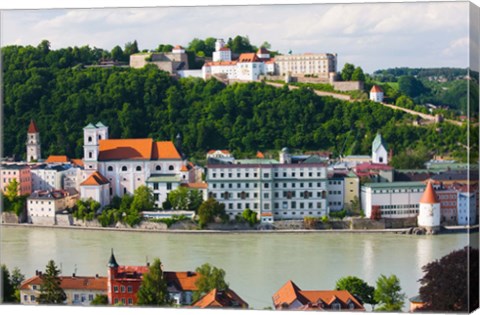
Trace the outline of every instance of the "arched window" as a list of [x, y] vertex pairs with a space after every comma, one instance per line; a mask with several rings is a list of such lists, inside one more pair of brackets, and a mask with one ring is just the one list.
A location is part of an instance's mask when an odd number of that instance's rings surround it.
[[88, 142], [92, 142], [92, 137], [90, 135], [88, 138]]
[[108, 166], [107, 170], [109, 171], [113, 171], [113, 166]]
[[127, 166], [122, 166], [122, 169], [121, 170], [125, 172], [126, 170], [127, 172]]
[[161, 166], [159, 165], [156, 166], [156, 171], [160, 171], [161, 170]]
[[102, 139], [101, 135], [98, 135], [98, 139], [101, 140]]
[[141, 166], [137, 166], [136, 169], [136, 171], [141, 171], [142, 169], [142, 167]]
[[173, 171], [174, 170], [174, 166], [172, 165], [170, 165], [169, 168], [170, 171]]
[[89, 158], [92, 158], [92, 152], [89, 152]]

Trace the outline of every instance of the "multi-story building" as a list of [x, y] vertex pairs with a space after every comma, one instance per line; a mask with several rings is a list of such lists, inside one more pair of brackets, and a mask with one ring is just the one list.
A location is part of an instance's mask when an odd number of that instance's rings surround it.
[[[133, 305], [137, 304], [137, 294], [142, 282], [144, 274], [149, 272], [149, 265], [143, 266], [120, 266], [117, 262], [113, 252], [112, 253], [108, 263], [107, 290], [108, 300], [109, 304], [116, 304], [120, 303], [124, 305]], [[164, 274], [167, 284], [167, 289], [172, 300], [178, 305], [190, 305], [193, 301], [193, 292], [197, 290], [195, 282], [199, 279], [200, 275], [194, 272], [171, 272], [165, 271]]]
[[350, 207], [353, 201], [354, 202], [355, 201], [360, 202], [360, 181], [358, 177], [354, 172], [351, 171], [347, 173], [347, 174], [344, 178], [344, 204], [346, 207]]
[[329, 79], [331, 74], [335, 74], [337, 71], [337, 53], [306, 53], [304, 54], [297, 54], [279, 55], [275, 56], [275, 73], [279, 75], [284, 75], [288, 74], [295, 75], [314, 75], [318, 77], [327, 80]]
[[79, 199], [79, 193], [74, 189], [69, 189], [67, 190], [37, 191], [33, 192], [27, 199], [27, 217], [29, 223], [42, 224], [55, 224], [56, 214], [68, 208], [72, 208], [77, 200]]
[[[98, 276], [93, 277], [77, 276], [74, 274], [71, 276], [60, 276], [60, 287], [64, 290], [66, 297], [64, 304], [69, 305], [73, 305], [86, 306], [90, 305], [97, 295], [107, 295], [107, 278]], [[43, 282], [42, 273], [37, 271], [35, 276], [24, 281], [20, 287], [20, 303], [26, 305], [34, 305], [38, 304], [38, 299]]]
[[381, 218], [402, 218], [415, 217], [418, 215], [419, 207], [419, 202], [423, 194], [425, 187], [425, 183], [421, 182], [384, 182], [380, 183], [366, 183], [361, 188], [361, 205], [366, 217], [370, 218], [372, 214], [372, 209], [379, 209], [381, 213]]
[[89, 124], [84, 129], [84, 170], [87, 175], [97, 172], [109, 181], [109, 194], [111, 199], [115, 195], [120, 197], [126, 194], [133, 194], [138, 187], [146, 185], [154, 190], [156, 204], [160, 205], [164, 202], [169, 191], [177, 187], [184, 182], [188, 182], [188, 177], [189, 170], [172, 141], [163, 141], [155, 142], [152, 138], [140, 139], [108, 139], [108, 128], [100, 122], [95, 125]]
[[337, 174], [331, 174], [333, 175], [328, 177], [328, 189], [327, 198], [328, 206], [330, 211], [340, 211], [344, 209], [344, 200], [345, 178]]
[[7, 187], [11, 182], [15, 180], [18, 184], [18, 195], [30, 195], [32, 191], [32, 176], [30, 168], [26, 165], [16, 164], [2, 164], [1, 167], [0, 186], [3, 194], [5, 194]]
[[189, 69], [188, 56], [183, 47], [178, 45], [173, 48], [171, 52], [143, 52], [130, 55], [130, 67], [135, 68], [141, 68], [148, 64], [152, 64], [158, 67], [159, 69], [175, 75], [180, 71]]
[[294, 160], [292, 164], [292, 156], [288, 153], [288, 149], [284, 148], [280, 154], [280, 161], [266, 159], [236, 160], [232, 162], [226, 162], [210, 160], [207, 173], [208, 193], [209, 197], [214, 198], [225, 205], [226, 212], [232, 220], [247, 208], [257, 212], [259, 218], [262, 222], [264, 217], [271, 219], [301, 219], [307, 216], [323, 216], [328, 214], [327, 197], [327, 174], [326, 165], [311, 157], [307, 157], [302, 160]]
[[473, 225], [477, 223], [478, 209], [478, 188], [477, 191], [471, 189], [474, 187], [469, 187], [469, 185], [465, 185], [459, 189], [458, 194], [458, 219], [457, 221], [458, 225], [462, 225], [466, 226]]
[[70, 164], [40, 164], [32, 166], [31, 170], [32, 178], [32, 190], [35, 191], [40, 190], [44, 190], [63, 189], [64, 178], [71, 166]]

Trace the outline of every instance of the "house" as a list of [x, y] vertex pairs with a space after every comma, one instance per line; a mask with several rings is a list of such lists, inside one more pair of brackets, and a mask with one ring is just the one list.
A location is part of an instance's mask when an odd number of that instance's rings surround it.
[[[61, 189], [65, 188], [63, 185], [65, 176], [69, 173], [69, 170], [73, 167], [69, 164], [56, 164], [42, 164], [32, 165], [31, 167], [32, 187], [32, 191], [42, 190], [46, 190]], [[73, 188], [79, 189], [74, 186]], [[73, 172], [71, 170], [70, 174]]]
[[476, 224], [478, 220], [478, 185], [463, 185], [458, 188], [458, 202], [457, 200], [458, 208], [458, 219], [457, 221], [458, 225], [462, 225], [467, 226]]
[[30, 195], [32, 191], [32, 178], [31, 169], [27, 165], [17, 164], [1, 164], [0, 181], [0, 187], [3, 194], [5, 194], [8, 186], [11, 182], [15, 180], [18, 184], [18, 195]]
[[[112, 250], [108, 265], [108, 274], [107, 278], [108, 286], [108, 302], [113, 305], [120, 303], [124, 305], [135, 305], [137, 302], [137, 294], [143, 279], [143, 275], [149, 272], [149, 263], [145, 266], [120, 266], [117, 262]], [[197, 290], [195, 283], [199, 279], [200, 275], [194, 272], [171, 272], [165, 271], [164, 276], [167, 282], [167, 289], [172, 300], [178, 305], [189, 305], [193, 302], [192, 298], [193, 292]]]
[[[69, 305], [73, 305], [86, 306], [90, 305], [97, 295], [107, 295], [107, 278], [98, 276], [93, 277], [77, 276], [74, 274], [71, 276], [60, 276], [60, 286], [64, 291], [67, 298], [64, 304]], [[38, 304], [38, 297], [40, 294], [40, 290], [43, 284], [42, 273], [37, 271], [35, 276], [24, 281], [22, 283], [20, 287], [20, 303], [26, 305], [33, 305]]]
[[209, 150], [206, 156], [208, 160], [208, 158], [225, 159], [232, 159], [234, 158], [232, 154], [229, 150]]
[[207, 167], [208, 198], [214, 198], [219, 202], [224, 204], [226, 212], [232, 220], [248, 208], [257, 213], [258, 220], [272, 222], [277, 219], [302, 219], [307, 216], [315, 216], [320, 217], [328, 214], [327, 199], [327, 175], [326, 164], [315, 156], [294, 156], [289, 153], [288, 148], [283, 148], [279, 155], [279, 160], [269, 159], [242, 159], [227, 161], [209, 159]]
[[329, 174], [328, 179], [328, 191], [327, 198], [328, 206], [330, 211], [340, 211], [344, 209], [344, 194], [345, 182], [344, 177], [337, 173], [332, 173], [334, 174]]
[[377, 85], [375, 85], [371, 88], [370, 92], [370, 96], [369, 99], [375, 102], [383, 102], [384, 97], [384, 93], [382, 89]]
[[26, 152], [26, 158], [27, 162], [32, 162], [37, 161], [41, 159], [41, 150], [40, 135], [39, 130], [33, 118], [30, 122], [27, 133]]
[[114, 196], [122, 196], [126, 194], [133, 194], [138, 187], [145, 185], [153, 190], [156, 206], [160, 206], [166, 199], [168, 192], [178, 187], [181, 183], [188, 182], [188, 169], [184, 168], [186, 163], [172, 141], [161, 141], [155, 142], [152, 138], [134, 139], [108, 139], [108, 128], [99, 121], [96, 125], [89, 123], [84, 129], [84, 173], [90, 175], [97, 172], [97, 178], [101, 179], [102, 186], [106, 179], [109, 183], [109, 201]]
[[199, 308], [235, 308], [248, 309], [248, 304], [241, 298], [231, 289], [221, 290], [214, 289], [202, 297], [192, 305], [192, 307]]
[[94, 172], [84, 181], [80, 185], [80, 194], [82, 199], [85, 200], [91, 199], [96, 201], [100, 203], [100, 210], [110, 203], [110, 199], [111, 191], [110, 184], [109, 180], [102, 175], [98, 172]]
[[365, 309], [361, 303], [351, 294], [345, 290], [301, 290], [293, 281], [289, 280], [272, 296], [274, 307], [277, 310], [316, 310], [337, 311], [341, 310], [354, 311], [365, 311]]
[[380, 133], [377, 133], [376, 137], [372, 143], [372, 163], [383, 164], [388, 164], [388, 152], [387, 145]]
[[29, 223], [55, 225], [56, 223], [56, 214], [68, 208], [73, 208], [79, 197], [79, 193], [74, 189], [65, 190], [35, 191], [27, 198], [27, 218]]
[[394, 171], [393, 167], [387, 165], [382, 163], [365, 162], [356, 165], [353, 169], [355, 173], [360, 179], [364, 178], [369, 181], [378, 182], [393, 182], [394, 176]]

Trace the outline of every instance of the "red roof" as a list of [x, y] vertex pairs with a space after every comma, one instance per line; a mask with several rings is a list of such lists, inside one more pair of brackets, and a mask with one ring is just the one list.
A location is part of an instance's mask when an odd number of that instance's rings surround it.
[[172, 141], [168, 141], [152, 142], [154, 141], [150, 138], [144, 139], [108, 139], [99, 141], [99, 161], [112, 160], [147, 160], [170, 159], [179, 159], [181, 158]]
[[87, 179], [80, 184], [82, 186], [99, 186], [107, 184], [109, 184], [109, 182], [107, 178], [106, 178], [98, 172], [96, 171], [90, 175]]
[[206, 183], [185, 183], [187, 184], [182, 184], [182, 186], [193, 189], [206, 189], [208, 188], [208, 184]]
[[439, 203], [439, 200], [437, 195], [436, 194], [431, 181], [428, 181], [425, 191], [420, 200], [420, 203], [428, 203], [430, 204]]
[[33, 119], [30, 122], [28, 129], [28, 133], [38, 133], [39, 131], [36, 124]]
[[183, 291], [196, 291], [197, 289], [196, 285], [195, 284], [197, 280], [201, 277], [201, 275], [195, 272], [171, 272], [165, 271], [164, 275], [168, 283], [172, 283], [179, 289]]
[[259, 151], [257, 151], [256, 157], [260, 159], [264, 159], [265, 157], [263, 153]]
[[[60, 285], [62, 289], [67, 290], [90, 290], [105, 291], [105, 295], [107, 292], [107, 277], [78, 277], [80, 276], [70, 277], [60, 276], [61, 283]], [[29, 290], [30, 285], [43, 285], [43, 279], [39, 276], [35, 276], [22, 282], [20, 289], [23, 290]]]
[[239, 57], [237, 61], [240, 62], [259, 62], [260, 60], [256, 54], [254, 53], [242, 53]]
[[358, 164], [356, 167], [356, 171], [359, 172], [363, 172], [375, 170], [381, 170], [388, 171], [393, 170], [393, 167], [384, 164], [378, 163], [365, 162], [365, 163]]
[[327, 290], [303, 291], [290, 280], [272, 296], [275, 308], [283, 308], [283, 306], [289, 306], [296, 300], [302, 304], [302, 306], [314, 304], [323, 309], [331, 308], [331, 304], [335, 302], [340, 303], [342, 309], [348, 309], [348, 303], [352, 302], [354, 306], [354, 310], [365, 310], [361, 303], [351, 294], [345, 290]]
[[72, 164], [82, 167], [84, 166], [84, 163], [82, 159], [72, 159], [70, 160]]
[[248, 304], [236, 294], [233, 290], [229, 289], [224, 291], [220, 291], [216, 289], [214, 289], [205, 295], [192, 305], [193, 307], [206, 308], [215, 308], [219, 307], [221, 308], [225, 307], [244, 308], [248, 308]]
[[47, 158], [46, 163], [68, 163], [69, 161], [68, 157], [65, 155], [51, 155]]
[[383, 91], [379, 86], [375, 85], [371, 88], [370, 92], [378, 93], [379, 92], [383, 92]]
[[226, 47], [223, 47], [218, 50], [220, 51], [230, 51], [230, 48]]

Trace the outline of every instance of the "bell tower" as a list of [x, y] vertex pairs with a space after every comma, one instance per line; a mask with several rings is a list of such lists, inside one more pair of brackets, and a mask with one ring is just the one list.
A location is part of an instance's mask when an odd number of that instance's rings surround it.
[[41, 159], [41, 155], [40, 136], [38, 128], [35, 123], [33, 119], [31, 119], [27, 134], [26, 151], [26, 158], [27, 162], [31, 162], [40, 160]]

